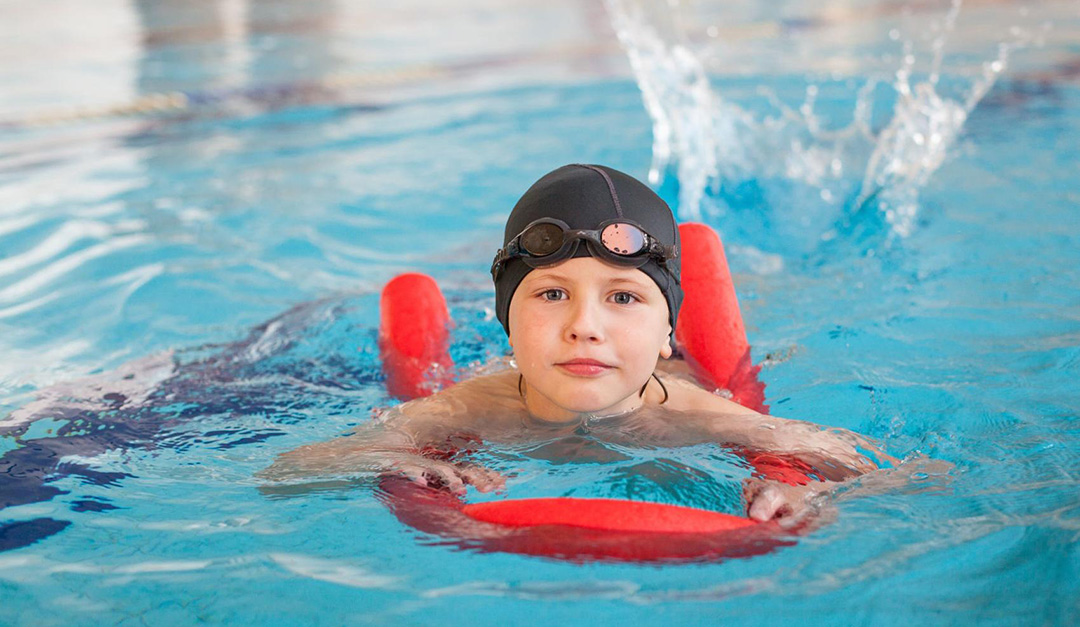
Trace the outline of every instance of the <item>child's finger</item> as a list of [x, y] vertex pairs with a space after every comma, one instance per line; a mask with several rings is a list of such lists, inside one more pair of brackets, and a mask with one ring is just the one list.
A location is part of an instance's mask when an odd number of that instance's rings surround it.
[[460, 496], [466, 493], [466, 483], [460, 475], [459, 477], [460, 469], [450, 464], [434, 462], [428, 467], [428, 473], [435, 476], [441, 485], [437, 487], [444, 487], [454, 494]]
[[394, 468], [395, 472], [413, 482], [423, 486], [428, 486], [428, 480], [424, 477], [425, 469], [419, 466], [410, 464], [397, 464]]
[[775, 487], [765, 487], [756, 492], [749, 504], [748, 511], [748, 515], [751, 519], [759, 521], [768, 521], [773, 519], [786, 504], [782, 494]]
[[459, 468], [460, 473], [466, 482], [474, 486], [480, 491], [485, 493], [495, 490], [500, 490], [505, 488], [505, 478], [495, 471], [478, 466], [464, 466]]
[[449, 489], [452, 493], [460, 495], [466, 493], [465, 484], [451, 465], [434, 462], [429, 462], [422, 465], [418, 464], [399, 463], [394, 466], [396, 472], [419, 485], [436, 489]]

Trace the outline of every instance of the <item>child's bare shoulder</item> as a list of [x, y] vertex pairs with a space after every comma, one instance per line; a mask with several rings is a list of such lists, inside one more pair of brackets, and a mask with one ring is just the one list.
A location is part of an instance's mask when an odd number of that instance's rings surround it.
[[473, 377], [426, 397], [406, 402], [387, 412], [383, 420], [402, 426], [419, 427], [426, 424], [437, 424], [442, 427], [465, 428], [478, 426], [516, 411], [520, 411], [521, 400], [516, 388], [518, 377], [516, 371], [502, 371]]
[[708, 391], [684, 377], [670, 375], [663, 378], [669, 392], [669, 405], [672, 410], [681, 411], [706, 412], [730, 415], [759, 415], [757, 412], [716, 394]]
[[476, 416], [492, 414], [504, 414], [510, 411], [519, 411], [522, 407], [522, 401], [518, 385], [520, 376], [517, 371], [512, 369], [471, 377], [439, 393], [450, 396], [461, 410]]

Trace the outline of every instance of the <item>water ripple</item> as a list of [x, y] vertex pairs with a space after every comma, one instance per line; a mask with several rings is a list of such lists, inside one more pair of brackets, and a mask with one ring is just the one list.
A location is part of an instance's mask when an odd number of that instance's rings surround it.
[[16, 302], [31, 295], [35, 292], [45, 288], [58, 279], [82, 267], [90, 261], [101, 258], [119, 251], [151, 243], [154, 238], [143, 234], [132, 234], [119, 236], [61, 258], [20, 281], [0, 290], [0, 301]]

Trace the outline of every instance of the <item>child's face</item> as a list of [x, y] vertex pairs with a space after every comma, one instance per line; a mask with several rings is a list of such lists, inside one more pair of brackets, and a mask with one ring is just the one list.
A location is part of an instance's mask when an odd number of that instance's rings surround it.
[[637, 394], [654, 371], [658, 358], [672, 355], [668, 337], [671, 332], [666, 301], [661, 291], [649, 277], [637, 269], [614, 266], [590, 257], [580, 257], [530, 272], [518, 286], [512, 298], [509, 313], [510, 343], [526, 384], [529, 409], [539, 417], [555, 420], [568, 419], [579, 413], [616, 413], [635, 408], [641, 403]]

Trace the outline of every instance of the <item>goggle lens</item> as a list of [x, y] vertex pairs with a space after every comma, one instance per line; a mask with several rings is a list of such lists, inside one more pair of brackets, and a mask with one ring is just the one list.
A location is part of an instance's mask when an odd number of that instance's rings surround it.
[[571, 229], [562, 221], [544, 219], [533, 223], [508, 243], [507, 247], [498, 251], [492, 265], [492, 273], [496, 277], [504, 261], [519, 257], [528, 265], [534, 268], [557, 263], [570, 257], [575, 249], [568, 245], [577, 240], [586, 240], [591, 252], [608, 261], [625, 266], [640, 267], [654, 257], [662, 263], [677, 256], [676, 250], [666, 248], [656, 242], [640, 227], [630, 222], [612, 222], [599, 230]]
[[646, 234], [633, 225], [622, 223], [614, 223], [605, 227], [601, 233], [601, 240], [604, 247], [613, 253], [624, 256], [634, 255], [642, 251], [646, 246]]
[[552, 254], [559, 250], [563, 244], [563, 229], [557, 225], [549, 223], [540, 223], [526, 230], [521, 236], [520, 247], [532, 256], [540, 257]]

